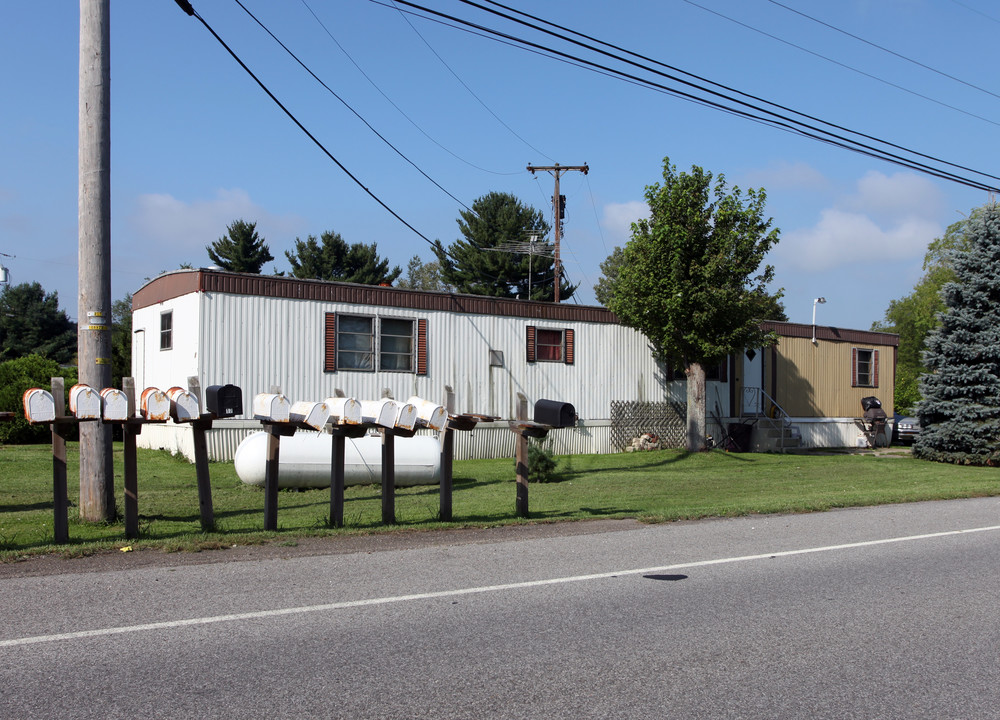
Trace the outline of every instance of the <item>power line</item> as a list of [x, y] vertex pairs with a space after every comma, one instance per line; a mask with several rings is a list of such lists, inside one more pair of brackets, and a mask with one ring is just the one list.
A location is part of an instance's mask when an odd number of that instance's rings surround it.
[[1000, 122], [966, 110], [913, 90], [837, 60], [777, 36], [712, 9], [691, 0], [682, 0], [690, 5], [771, 39], [858, 74], [909, 94], [963, 114], [999, 127]]
[[[998, 189], [984, 183], [866, 144], [756, 105], [688, 80], [671, 75], [610, 52], [492, 9], [470, 0], [459, 0], [465, 4], [624, 63], [672, 80], [711, 97], [700, 97], [689, 92], [668, 86], [545, 46], [546, 51], [635, 82], [731, 113], [864, 155], [967, 186], [992, 192]], [[907, 153], [994, 179], [1000, 178], [876, 138], [834, 124], [698, 77], [699, 80], [811, 120]], [[442, 13], [406, 0], [396, 1], [433, 16], [442, 17], [518, 43], [531, 48], [542, 49], [542, 45], [473, 22]], [[606, 46], [692, 77], [697, 76], [574, 31], [510, 8], [492, 0], [485, 0], [492, 4], [599, 43]], [[723, 103], [733, 103], [735, 107]]]
[[865, 39], [805, 13], [795, 9], [775, 0], [766, 0], [769, 2], [788, 11], [870, 46], [934, 73], [999, 99], [1000, 95], [989, 90], [976, 85], [944, 72]]
[[470, 209], [462, 201], [446, 189], [429, 175], [370, 124], [366, 119], [320, 78], [266, 26], [239, 0], [234, 0], [244, 11], [251, 18], [273, 39], [307, 72], [324, 88], [347, 108], [381, 140], [398, 155], [420, 173], [424, 177], [461, 206]]
[[549, 156], [536, 148], [515, 131], [480, 98], [429, 43], [399, 8], [395, 6], [394, 0], [389, 0], [402, 18], [428, 49], [473, 98], [499, 123], [526, 146], [535, 152], [551, 160]]
[[427, 132], [384, 92], [381, 88], [361, 67], [340, 43], [305, 0], [300, 1], [332, 41], [355, 67], [359, 72], [391, 106], [419, 132], [432, 143], [459, 161], [482, 172], [498, 175], [513, 175], [520, 174], [520, 171], [514, 172], [501, 172], [482, 167], [462, 157], [440, 142]]
[[404, 219], [369, 189], [334, 156], [280, 101], [202, 17], [194, 9], [188, 0], [175, 0], [176, 4], [188, 15], [196, 18], [268, 96], [324, 154], [338, 166], [352, 181], [394, 217], [409, 229], [433, 247], [433, 242]]

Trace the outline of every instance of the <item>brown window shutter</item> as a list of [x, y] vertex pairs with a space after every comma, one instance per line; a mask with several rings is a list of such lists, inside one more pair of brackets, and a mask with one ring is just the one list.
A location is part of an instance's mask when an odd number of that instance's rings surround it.
[[336, 313], [329, 312], [325, 313], [324, 358], [324, 372], [336, 372]]
[[858, 387], [858, 352], [857, 348], [852, 348], [851, 361], [851, 383], [852, 387]]
[[720, 362], [718, 374], [720, 382], [728, 382], [728, 374], [729, 362], [728, 358]]
[[527, 362], [535, 362], [536, 358], [536, 348], [535, 343], [536, 331], [536, 327], [530, 325], [526, 327], [526, 358]]
[[574, 364], [574, 336], [575, 334], [573, 329], [566, 329], [564, 333], [565, 353], [564, 355], [565, 359], [565, 364]]
[[416, 369], [417, 375], [428, 375], [427, 343], [427, 319], [417, 319], [417, 354]]
[[875, 349], [872, 354], [872, 360], [871, 381], [872, 387], [878, 388], [879, 384], [879, 350]]

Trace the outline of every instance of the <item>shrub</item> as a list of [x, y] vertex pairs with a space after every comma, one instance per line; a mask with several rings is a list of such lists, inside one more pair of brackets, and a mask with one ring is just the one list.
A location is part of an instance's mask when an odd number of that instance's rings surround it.
[[50, 437], [50, 429], [48, 425], [30, 425], [24, 417], [22, 397], [25, 391], [34, 387], [50, 390], [51, 378], [58, 376], [65, 378], [65, 385], [67, 389], [77, 382], [77, 368], [61, 368], [55, 361], [47, 359], [39, 355], [29, 355], [0, 363], [0, 411], [14, 412], [15, 420], [7, 422], [0, 422], [0, 444], [21, 444], [47, 442]]
[[551, 443], [547, 443], [543, 440], [530, 440], [528, 446], [529, 481], [543, 483], [560, 481], [562, 476], [558, 473], [558, 462], [551, 449]]

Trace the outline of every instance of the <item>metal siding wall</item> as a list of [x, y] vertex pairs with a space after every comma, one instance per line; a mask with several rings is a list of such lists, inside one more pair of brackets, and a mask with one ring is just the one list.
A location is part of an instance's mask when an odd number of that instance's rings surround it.
[[[782, 337], [778, 347], [778, 402], [791, 416], [812, 417], [853, 418], [862, 416], [861, 398], [872, 395], [879, 397], [887, 413], [891, 415], [892, 410], [894, 378], [893, 347], [866, 345], [819, 340], [815, 347], [809, 338], [792, 338]], [[851, 350], [855, 347], [879, 349], [879, 388], [852, 388], [851, 383]]]
[[[379, 398], [387, 387], [395, 398], [403, 401], [414, 394], [441, 403], [445, 385], [454, 387], [458, 411], [513, 418], [518, 390], [532, 402], [542, 397], [572, 402], [581, 418], [608, 419], [612, 399], [663, 399], [662, 374], [650, 355], [646, 339], [634, 330], [616, 325], [577, 322], [565, 324], [525, 319], [388, 308], [206, 293], [206, 331], [202, 358], [203, 384], [241, 383], [248, 401], [255, 393], [268, 391], [271, 385], [279, 385], [291, 400], [321, 400], [333, 394], [335, 387], [359, 399]], [[409, 373], [323, 372], [323, 316], [327, 312], [428, 319], [428, 376]], [[529, 324], [555, 328], [572, 327], [576, 335], [574, 364], [527, 362], [525, 356], [525, 327]], [[489, 367], [490, 349], [504, 352], [504, 367]], [[209, 327], [223, 328], [223, 332], [209, 332]]]

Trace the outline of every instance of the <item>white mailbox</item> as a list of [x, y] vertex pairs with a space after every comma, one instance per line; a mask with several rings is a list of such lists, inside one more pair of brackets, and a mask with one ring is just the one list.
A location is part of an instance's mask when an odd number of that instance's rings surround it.
[[170, 411], [171, 405], [169, 397], [163, 392], [157, 388], [150, 387], [143, 390], [140, 400], [140, 412], [143, 417], [150, 421], [167, 421], [170, 417]]
[[330, 411], [328, 405], [324, 402], [319, 403], [303, 401], [299, 401], [292, 404], [289, 415], [291, 422], [303, 423], [315, 429], [320, 430], [324, 428], [330, 417]]
[[258, 420], [264, 420], [276, 422], [288, 422], [290, 418], [290, 414], [291, 406], [289, 401], [284, 395], [271, 393], [261, 393], [254, 397], [252, 409], [254, 418]]
[[403, 404], [399, 404], [399, 407], [394, 427], [409, 431], [413, 430], [417, 421], [417, 408], [412, 404], [407, 403]]
[[407, 401], [416, 407], [418, 425], [422, 425], [434, 430], [440, 431], [445, 429], [448, 418], [448, 414], [445, 408], [441, 405], [413, 396]]
[[362, 420], [364, 423], [377, 425], [387, 428], [394, 428], [399, 414], [399, 404], [392, 400], [388, 399], [380, 399], [382, 400], [361, 401], [361, 410]]
[[355, 398], [335, 397], [331, 397], [324, 400], [330, 411], [330, 418], [335, 424], [346, 425], [357, 425], [362, 423], [361, 405]]
[[126, 393], [121, 390], [113, 388], [106, 388], [101, 391], [100, 396], [103, 402], [103, 419], [106, 421], [124, 421], [129, 419], [128, 414], [128, 399]]
[[169, 389], [166, 393], [170, 401], [170, 416], [176, 422], [184, 422], [198, 419], [200, 416], [200, 410], [197, 398], [190, 392], [180, 387], [174, 387]]
[[102, 399], [99, 392], [86, 384], [74, 384], [69, 391], [69, 411], [79, 419], [100, 419], [102, 415]]
[[55, 406], [54, 399], [50, 392], [44, 390], [39, 388], [31, 388], [24, 392], [22, 400], [24, 408], [25, 416], [30, 423], [45, 423], [52, 422], [55, 418]]

